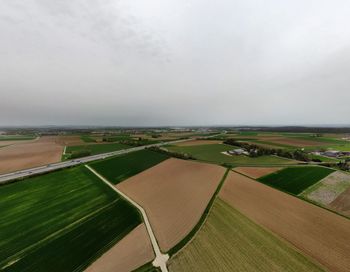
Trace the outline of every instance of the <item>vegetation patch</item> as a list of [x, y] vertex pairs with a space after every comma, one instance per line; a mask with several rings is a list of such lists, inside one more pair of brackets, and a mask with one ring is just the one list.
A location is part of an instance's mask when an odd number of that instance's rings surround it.
[[111, 246], [122, 238], [142, 221], [137, 210], [119, 196], [85, 167], [79, 167], [55, 172], [0, 187], [0, 214], [3, 223], [0, 224], [0, 271], [7, 271], [82, 271], [92, 262]]
[[218, 164], [225, 164], [225, 166], [251, 165], [274, 165], [289, 164], [298, 163], [295, 161], [275, 156], [267, 156], [251, 157], [244, 155], [235, 155], [231, 156], [223, 154], [223, 152], [226, 152], [235, 148], [235, 147], [229, 145], [221, 144], [207, 144], [209, 145], [185, 146], [166, 146], [167, 149], [173, 152], [182, 153], [190, 155], [195, 158], [195, 159]]
[[90, 155], [94, 155], [111, 152], [129, 148], [131, 147], [123, 144], [116, 143], [112, 143], [110, 144], [96, 144], [86, 145], [72, 146], [68, 146], [66, 149], [67, 159], [77, 157], [79, 157], [74, 155], [75, 154], [82, 154], [86, 156]]
[[124, 180], [145, 170], [169, 158], [168, 154], [163, 154], [147, 150], [141, 150], [139, 151], [130, 153], [122, 155], [96, 162], [91, 163], [90, 166], [106, 178], [111, 182], [117, 184]]
[[312, 167], [292, 167], [286, 168], [274, 173], [265, 176], [258, 179], [259, 181], [263, 183], [284, 191], [297, 195], [304, 191], [306, 189], [336, 170], [322, 167], [310, 166]]
[[82, 135], [81, 138], [81, 140], [87, 143], [93, 143], [97, 142], [96, 139], [93, 138], [93, 137], [86, 135]]
[[305, 190], [301, 195], [303, 197], [307, 199], [322, 205], [327, 206], [339, 196], [339, 195], [350, 187], [350, 174], [347, 174], [340, 171], [336, 171], [320, 181], [314, 185]]
[[170, 272], [185, 271], [248, 271], [323, 271], [320, 268], [290, 246], [286, 243], [254, 223], [246, 217], [220, 199], [217, 199], [203, 227], [186, 247], [172, 258], [169, 263], [169, 268]]

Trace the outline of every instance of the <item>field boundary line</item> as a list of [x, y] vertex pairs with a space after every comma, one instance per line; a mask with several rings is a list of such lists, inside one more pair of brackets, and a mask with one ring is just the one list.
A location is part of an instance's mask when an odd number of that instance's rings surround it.
[[[184, 249], [189, 245], [191, 241], [195, 239], [198, 233], [203, 227], [206, 222], [211, 211], [214, 203], [231, 169], [232, 168], [226, 168], [226, 170], [217, 187], [213, 195], [209, 201], [207, 206], [204, 211], [201, 217], [193, 229], [178, 243], [172, 248], [168, 251], [168, 252], [172, 258], [173, 257], [177, 255], [180, 251]], [[171, 252], [174, 251], [176, 252]]]
[[85, 165], [86, 169], [87, 168], [111, 188], [115, 191], [134, 206], [140, 211], [144, 221], [148, 234], [150, 238], [153, 249], [156, 256], [152, 264], [157, 267], [160, 267], [161, 271], [164, 272], [168, 272], [167, 268], [166, 263], [169, 258], [169, 254], [162, 254], [154, 233], [146, 213], [144, 209], [137, 203], [125, 194], [118, 189], [111, 183], [109, 181], [88, 165]]

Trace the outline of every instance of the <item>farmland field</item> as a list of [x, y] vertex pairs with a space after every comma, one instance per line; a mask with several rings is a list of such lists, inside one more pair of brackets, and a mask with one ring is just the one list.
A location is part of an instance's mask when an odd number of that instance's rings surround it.
[[235, 171], [250, 177], [256, 179], [269, 174], [273, 173], [282, 169], [283, 168], [273, 167], [237, 167], [233, 169]]
[[334, 201], [329, 204], [330, 208], [331, 208], [349, 217], [350, 217], [350, 188], [348, 188], [348, 189], [339, 195]]
[[28, 140], [32, 140], [36, 138], [36, 136], [34, 135], [0, 135], [0, 141], [15, 141]]
[[323, 179], [319, 182], [305, 190], [301, 195], [301, 196], [305, 198], [313, 201], [319, 204], [326, 206], [336, 199], [339, 195], [350, 187], [350, 174], [344, 173], [340, 171], [337, 171], [332, 173]]
[[107, 249], [127, 234], [141, 222], [138, 212], [83, 166], [77, 168], [62, 170], [15, 183], [1, 186], [0, 191], [0, 216], [3, 222], [0, 226], [0, 271], [81, 271]]
[[229, 145], [221, 144], [211, 144], [209, 145], [187, 146], [167, 146], [166, 148], [171, 151], [190, 154], [197, 159], [203, 161], [221, 164], [225, 163], [233, 165], [267, 165], [292, 164], [297, 162], [283, 158], [274, 156], [263, 156], [254, 158], [243, 155], [236, 155], [230, 156], [221, 153], [234, 149], [234, 147]]
[[169, 158], [167, 155], [147, 150], [141, 150], [139, 151], [130, 153], [122, 155], [96, 162], [90, 164], [90, 166], [107, 179], [112, 183], [117, 184], [122, 181], [147, 169]]
[[5, 173], [12, 172], [17, 170], [29, 168], [44, 165], [51, 163], [58, 162], [61, 160], [61, 155], [63, 150], [63, 146], [60, 143], [58, 136], [44, 136], [36, 140], [24, 142], [4, 147], [0, 149], [0, 173]]
[[335, 170], [327, 168], [321, 167], [312, 166], [310, 167], [291, 167], [283, 169], [279, 171], [257, 179], [261, 182], [282, 190], [296, 195], [299, 194], [310, 186], [334, 172]]
[[82, 141], [88, 143], [92, 143], [96, 142], [96, 139], [94, 137], [85, 135], [82, 135], [81, 138]]
[[176, 159], [171, 158], [117, 185], [117, 188], [134, 200], [144, 208], [148, 216], [154, 231], [160, 247], [163, 252], [167, 252], [184, 238], [195, 226], [199, 221], [210, 200], [217, 188], [225, 172], [225, 168], [215, 165]]
[[175, 144], [175, 146], [195, 146], [199, 145], [216, 144], [221, 144], [222, 142], [223, 141], [215, 140], [188, 140], [190, 141], [180, 142]]
[[85, 270], [85, 272], [117, 272], [127, 272], [132, 271], [142, 266], [147, 263], [151, 262], [155, 258], [153, 250], [146, 228], [144, 224], [140, 224], [109, 250]]
[[91, 155], [101, 154], [104, 153], [120, 150], [130, 148], [129, 146], [117, 143], [111, 143], [109, 144], [96, 144], [86, 145], [72, 146], [68, 146], [66, 149], [66, 153], [70, 153], [82, 151], [89, 151]]
[[195, 271], [221, 271], [225, 272], [238, 271], [293, 271], [297, 272], [302, 271], [324, 271], [289, 245], [272, 234], [259, 226], [218, 198], [215, 202], [206, 222], [194, 239], [182, 250], [170, 260], [169, 265], [170, 272]]
[[331, 212], [290, 195], [282, 192], [234, 172], [230, 172], [219, 195], [221, 199], [228, 203], [234, 208], [258, 224], [269, 230], [288, 241], [305, 254], [313, 258], [324, 266], [330, 271], [350, 271], [350, 221], [347, 219]]

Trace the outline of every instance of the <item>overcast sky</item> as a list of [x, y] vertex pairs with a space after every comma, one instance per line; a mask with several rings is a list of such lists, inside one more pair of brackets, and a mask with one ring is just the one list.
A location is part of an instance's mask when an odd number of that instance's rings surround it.
[[346, 0], [218, 0], [120, 0], [0, 0], [0, 125], [156, 125], [211, 125], [350, 124], [350, 1]]

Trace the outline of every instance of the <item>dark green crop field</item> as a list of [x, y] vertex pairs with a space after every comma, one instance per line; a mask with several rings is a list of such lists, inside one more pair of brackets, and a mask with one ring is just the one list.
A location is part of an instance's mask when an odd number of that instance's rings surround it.
[[81, 271], [114, 243], [124, 237], [127, 233], [141, 222], [140, 216], [136, 210], [121, 198], [87, 169], [82, 166], [77, 168], [69, 169], [51, 173], [15, 183], [1, 186], [0, 191], [0, 271]]
[[81, 138], [81, 140], [87, 143], [91, 143], [96, 142], [96, 138], [95, 140], [94, 138], [87, 135], [83, 135], [79, 138]]
[[110, 181], [116, 184], [153, 166], [167, 159], [168, 157], [167, 155], [147, 150], [139, 150], [141, 151], [134, 152], [127, 154], [96, 162], [90, 164], [90, 166]]
[[260, 178], [258, 180], [263, 183], [290, 193], [297, 195], [309, 187], [330, 174], [331, 173], [336, 171], [328, 168], [311, 166], [312, 167], [292, 167], [283, 169], [279, 171]]
[[88, 151], [93, 155], [105, 153], [115, 151], [129, 148], [130, 146], [125, 145], [117, 143], [111, 143], [109, 144], [96, 144], [86, 145], [72, 146], [68, 146], [66, 149], [66, 153], [69, 153], [83, 151]]

